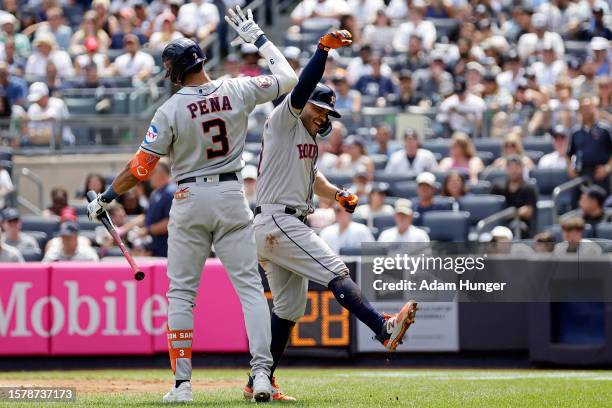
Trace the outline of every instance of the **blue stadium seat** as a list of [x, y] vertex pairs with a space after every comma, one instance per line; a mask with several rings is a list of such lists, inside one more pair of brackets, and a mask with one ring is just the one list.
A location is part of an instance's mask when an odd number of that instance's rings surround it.
[[552, 152], [554, 149], [551, 138], [539, 136], [541, 137], [527, 137], [522, 140], [524, 149], [527, 151], [540, 151], [544, 153], [544, 154]]
[[481, 220], [504, 209], [505, 205], [505, 199], [503, 196], [495, 195], [478, 195], [470, 194], [459, 199], [459, 208], [464, 211], [466, 211], [470, 214], [469, 221], [471, 225], [476, 225]]
[[347, 174], [338, 174], [330, 173], [325, 175], [328, 180], [333, 184], [341, 188], [350, 186], [352, 183], [352, 176]]
[[78, 222], [79, 228], [81, 231], [86, 230], [92, 231], [96, 229], [96, 227], [100, 225], [99, 223], [90, 221], [87, 216], [79, 216], [77, 220]]
[[379, 233], [387, 229], [391, 228], [395, 226], [395, 222], [394, 215], [378, 215], [380, 216], [375, 216], [373, 219], [373, 223], [374, 227], [378, 229]]
[[379, 182], [386, 182], [390, 184], [406, 181], [414, 180], [417, 174], [395, 174], [385, 173], [381, 171], [376, 171], [374, 177], [375, 180]]
[[421, 225], [429, 229], [429, 233], [431, 241], [456, 242], [466, 242], [468, 237], [469, 227], [469, 213], [462, 211], [432, 211], [421, 215], [422, 220]]
[[544, 152], [536, 150], [525, 150], [524, 152], [526, 156], [530, 158], [536, 165], [544, 154]]
[[492, 164], [495, 159], [495, 157], [493, 153], [488, 151], [478, 151], [477, 150], [476, 155], [481, 159], [485, 166]]
[[484, 180], [479, 180], [475, 183], [471, 183], [467, 185], [468, 191], [469, 193], [474, 194], [489, 194], [491, 191], [492, 186], [491, 182]]
[[499, 157], [501, 154], [501, 147], [502, 143], [501, 139], [483, 138], [477, 138], [472, 140], [473, 141], [477, 151], [486, 151], [492, 153], [495, 158]]
[[45, 246], [49, 239], [49, 237], [46, 232], [40, 231], [28, 231], [24, 233], [30, 236], [36, 240], [38, 244], [39, 249], [44, 250]]
[[31, 215], [24, 215], [21, 217], [22, 221], [22, 229], [24, 232], [31, 231], [41, 231], [46, 233], [48, 237], [53, 237], [59, 228], [59, 220], [56, 218], [50, 218], [41, 216]]
[[612, 223], [601, 223], [596, 225], [596, 238], [612, 240]]
[[480, 173], [479, 176], [480, 179], [488, 181], [494, 184], [498, 182], [504, 182], [506, 178], [506, 174], [507, 174], [505, 169], [489, 169], [491, 170], [486, 170]]
[[[442, 184], [450, 172], [451, 171], [442, 172], [444, 171], [439, 171], [435, 170], [437, 171], [432, 171], [432, 173], [435, 177], [437, 182], [441, 184]], [[469, 174], [467, 170], [463, 169], [453, 169], [452, 172], [454, 172], [458, 173], [462, 176], [465, 181], [469, 178]]]
[[372, 160], [374, 164], [375, 168], [375, 170], [383, 170], [386, 166], [388, 159], [386, 155], [382, 154], [371, 154], [370, 157]]
[[530, 171], [530, 177], [534, 179], [540, 194], [544, 196], [550, 196], [556, 186], [564, 183], [569, 180], [568, 174], [566, 169], [544, 169], [536, 168]]
[[407, 198], [411, 198], [416, 196], [417, 190], [417, 185], [415, 181], [402, 181], [395, 183], [391, 184], [390, 189], [390, 195], [396, 197]]
[[425, 139], [421, 144], [421, 148], [429, 150], [435, 154], [439, 155], [440, 157], [444, 157], [448, 156], [450, 143], [450, 139], [444, 138], [435, 138], [431, 139]]
[[39, 250], [29, 250], [25, 251], [21, 251], [21, 253], [23, 257], [26, 262], [39, 262], [42, 260], [43, 256], [42, 252]]

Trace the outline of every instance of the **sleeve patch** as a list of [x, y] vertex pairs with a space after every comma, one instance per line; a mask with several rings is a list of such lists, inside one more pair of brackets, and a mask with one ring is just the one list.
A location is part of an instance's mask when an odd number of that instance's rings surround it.
[[269, 76], [258, 76], [253, 79], [253, 80], [257, 86], [264, 89], [269, 87], [272, 86], [273, 82], [271, 77]]
[[156, 141], [158, 137], [159, 133], [157, 128], [155, 125], [151, 124], [148, 129], [145, 135], [144, 144], [150, 144]]

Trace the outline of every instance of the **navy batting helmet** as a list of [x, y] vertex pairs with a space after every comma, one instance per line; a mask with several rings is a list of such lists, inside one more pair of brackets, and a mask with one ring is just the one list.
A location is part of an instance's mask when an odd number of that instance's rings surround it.
[[334, 91], [326, 85], [319, 83], [309, 98], [308, 102], [312, 103], [315, 105], [328, 110], [328, 115], [333, 117], [340, 118], [341, 116], [335, 109], [336, 96]]
[[207, 60], [201, 48], [192, 39], [180, 38], [172, 41], [164, 48], [162, 55], [162, 60], [166, 71], [166, 78], [170, 78], [173, 83], [180, 84], [183, 82], [185, 74], [189, 72], [196, 72], [201, 69], [202, 64]]

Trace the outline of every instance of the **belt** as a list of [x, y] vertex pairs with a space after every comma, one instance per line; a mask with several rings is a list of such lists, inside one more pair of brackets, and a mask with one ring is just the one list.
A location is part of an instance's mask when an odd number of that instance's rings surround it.
[[188, 183], [194, 183], [200, 180], [206, 182], [216, 182], [218, 179], [218, 182], [233, 181], [237, 181], [239, 180], [237, 175], [234, 171], [230, 173], [223, 173], [218, 175], [210, 176], [195, 176], [186, 178], [181, 180], [177, 182], [177, 185]]
[[[299, 215], [297, 210], [293, 208], [286, 206], [278, 205], [278, 208], [279, 212], [283, 212], [286, 214], [296, 216], [301, 222], [306, 223], [307, 219], [307, 215]], [[262, 206], [257, 206], [254, 211], [254, 215], [257, 216], [257, 215], [262, 213]], [[271, 205], [274, 206], [276, 205]]]

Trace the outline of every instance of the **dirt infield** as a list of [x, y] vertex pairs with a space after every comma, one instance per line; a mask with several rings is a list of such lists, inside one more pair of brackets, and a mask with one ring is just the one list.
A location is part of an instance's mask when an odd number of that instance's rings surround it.
[[[139, 394], [159, 392], [166, 392], [172, 382], [166, 379], [162, 380], [152, 380], [148, 379], [138, 380], [132, 380], [84, 379], [45, 379], [26, 381], [13, 381], [4, 379], [0, 379], [0, 387], [12, 386], [25, 387], [76, 387], [77, 393], [81, 394], [90, 395], [119, 393], [124, 394], [128, 393]], [[193, 387], [199, 390], [217, 390], [227, 388], [236, 388], [240, 391], [245, 381], [209, 380], [207, 381], [193, 381]]]

